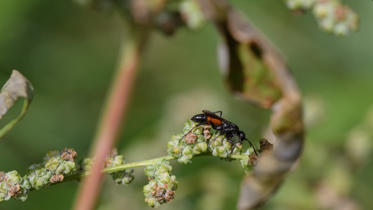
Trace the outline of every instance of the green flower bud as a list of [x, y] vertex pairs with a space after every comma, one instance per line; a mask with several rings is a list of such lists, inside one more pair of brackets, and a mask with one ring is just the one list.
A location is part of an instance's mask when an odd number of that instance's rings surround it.
[[208, 146], [206, 142], [200, 142], [202, 143], [198, 143], [193, 149], [193, 154], [199, 155], [198, 154], [208, 151], [207, 150]]
[[[132, 169], [130, 170], [124, 170], [112, 173], [111, 174], [112, 177], [114, 182], [118, 184], [130, 184], [134, 179], [133, 172], [135, 171]], [[122, 155], [118, 155], [116, 150], [113, 150], [110, 156], [106, 161], [105, 167], [112, 167], [119, 166], [125, 164], [125, 161]]]
[[66, 175], [71, 173], [77, 170], [77, 165], [75, 162], [74, 158], [76, 157], [76, 153], [74, 150], [70, 149], [65, 149], [61, 152], [55, 151], [48, 152], [45, 158], [44, 157], [45, 163], [45, 168], [51, 172], [53, 174], [57, 174]]
[[168, 142], [167, 146], [167, 150], [168, 154], [169, 154], [175, 157], [179, 157], [181, 155], [182, 151], [182, 147], [181, 142], [179, 144], [179, 139], [183, 138], [182, 137], [182, 135], [174, 135], [173, 137], [172, 135], [172, 140]]
[[197, 29], [201, 27], [205, 22], [205, 18], [203, 13], [199, 5], [196, 0], [183, 0], [180, 5], [180, 11], [185, 19], [186, 22], [189, 28], [193, 29]]
[[82, 167], [86, 174], [87, 173], [90, 171], [90, 170], [92, 166], [92, 159], [90, 158], [85, 158], [82, 162]]
[[37, 190], [43, 187], [48, 184], [51, 177], [53, 175], [51, 171], [50, 171], [45, 168], [38, 168], [30, 171], [24, 178], [24, 179], [28, 181], [28, 183], [24, 183], [28, 188], [29, 186], [32, 187], [27, 189], [35, 189]]
[[44, 161], [48, 161], [50, 159], [54, 157], [56, 157], [60, 155], [60, 152], [57, 150], [50, 150], [52, 151], [48, 151], [44, 158]]
[[240, 161], [241, 165], [245, 170], [249, 169], [253, 166], [255, 162], [257, 157], [256, 156], [252, 148], [248, 148], [250, 149], [247, 149], [245, 153], [241, 154], [243, 155], [243, 157]]
[[134, 179], [133, 173], [134, 171], [133, 169], [131, 170], [126, 170], [113, 173], [111, 173], [111, 175], [113, 179], [114, 182], [118, 184], [130, 184]]
[[230, 153], [231, 153], [231, 145], [227, 140], [226, 138], [222, 136], [217, 136], [215, 135], [211, 138], [214, 139], [210, 141], [210, 151], [212, 151], [212, 155], [215, 156], [223, 158], [227, 158]]
[[58, 168], [59, 164], [59, 159], [56, 157], [51, 157], [45, 164], [46, 169], [48, 169], [50, 171], [54, 171]]
[[296, 10], [303, 10], [308, 9], [312, 7], [316, 1], [317, 0], [286, 0], [286, 4], [289, 9]]
[[193, 150], [191, 146], [188, 146], [184, 148], [182, 154], [185, 156], [192, 155], [193, 154]]
[[[236, 144], [235, 144], [232, 154], [233, 155], [237, 155], [241, 153], [242, 149], [242, 144], [238, 143]], [[251, 147], [250, 149], [252, 149]]]
[[14, 171], [7, 172], [5, 176], [8, 178], [6, 178], [8, 183], [19, 183], [22, 179], [18, 173], [17, 171], [13, 170]]

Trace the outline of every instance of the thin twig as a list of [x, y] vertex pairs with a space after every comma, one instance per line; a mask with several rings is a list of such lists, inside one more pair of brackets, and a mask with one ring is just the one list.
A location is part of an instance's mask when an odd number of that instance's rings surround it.
[[152, 165], [158, 161], [165, 160], [172, 160], [176, 159], [176, 158], [170, 155], [166, 156], [164, 156], [157, 158], [147, 160], [128, 163], [117, 166], [106, 168], [102, 171], [105, 173], [110, 173], [122, 171], [126, 169], [134, 168], [139, 167], [145, 166]]
[[[103, 174], [106, 173], [108, 174], [118, 172], [125, 171], [123, 170], [130, 169], [140, 167], [144, 167], [146, 166], [153, 165], [157, 162], [162, 160], [169, 161], [178, 159], [177, 157], [170, 155], [165, 155], [167, 156], [163, 156], [151, 159], [126, 163], [120, 165], [109, 167], [104, 168], [102, 171]], [[82, 170], [79, 171], [66, 177], [64, 180], [65, 181], [80, 180], [82, 177], [89, 176], [89, 172]], [[247, 155], [237, 154], [239, 155], [231, 155], [228, 159], [235, 160], [241, 160], [247, 158]], [[202, 153], [198, 155], [195, 156], [198, 157], [209, 156], [212, 154], [206, 153]]]
[[[163, 161], [161, 160], [167, 161], [176, 160], [179, 158], [171, 155], [166, 155], [159, 157], [155, 158], [146, 160], [124, 163], [120, 165], [115, 166], [107, 167], [102, 170], [102, 174], [109, 174], [124, 171], [124, 170], [153, 165], [159, 161]], [[66, 176], [63, 180], [63, 182], [59, 182], [53, 183], [46, 186], [54, 185], [69, 181], [74, 181], [81, 180], [81, 179], [90, 175], [88, 171], [81, 169], [72, 174]], [[242, 160], [247, 158], [247, 155], [237, 154], [239, 155], [232, 155], [228, 158], [231, 160]], [[201, 153], [201, 154], [194, 156], [197, 157], [207, 157], [212, 155], [209, 153]]]
[[102, 171], [104, 168], [104, 163], [110, 152], [120, 131], [121, 123], [125, 118], [125, 114], [129, 104], [131, 90], [135, 80], [141, 54], [143, 46], [147, 38], [147, 34], [143, 34], [140, 36], [132, 36], [132, 39], [128, 40], [126, 44], [121, 58], [122, 62], [112, 84], [106, 107], [99, 125], [99, 128], [95, 140], [95, 146], [92, 152], [93, 153], [94, 161], [90, 171], [90, 175], [85, 178], [79, 191], [74, 209], [79, 210], [90, 210], [94, 208], [100, 189], [103, 176]]
[[[169, 155], [168, 156], [164, 156], [152, 159], [141, 161], [134, 162], [130, 163], [127, 163], [117, 166], [106, 168], [102, 171], [105, 173], [110, 173], [122, 171], [126, 169], [145, 166], [152, 165], [156, 162], [160, 160], [173, 160], [177, 159], [176, 157]], [[230, 159], [236, 160], [240, 160], [248, 157], [246, 156], [248, 155], [232, 155], [231, 154]], [[208, 156], [208, 154], [204, 153], [203, 154], [197, 155], [195, 156]]]

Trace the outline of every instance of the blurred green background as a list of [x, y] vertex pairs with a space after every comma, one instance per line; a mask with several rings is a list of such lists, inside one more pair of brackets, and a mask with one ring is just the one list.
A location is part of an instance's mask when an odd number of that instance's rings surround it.
[[[291, 174], [275, 196], [263, 209], [335, 209], [340, 205], [346, 209], [373, 209], [373, 158], [371, 154], [373, 127], [373, 61], [372, 57], [373, 43], [373, 3], [369, 1], [345, 1], [361, 16], [360, 30], [346, 38], [336, 37], [320, 31], [312, 15], [297, 16], [288, 10], [281, 0], [233, 0], [233, 4], [240, 8], [278, 47], [286, 57], [305, 98], [308, 127], [305, 153], [296, 170]], [[14, 68], [19, 70], [34, 84], [35, 96], [31, 108], [24, 119], [0, 143], [0, 169], [4, 171], [18, 170], [22, 173], [33, 163], [40, 162], [46, 151], [68, 147], [75, 148], [81, 158], [88, 152], [109, 84], [116, 66], [121, 43], [126, 39], [125, 25], [118, 15], [99, 12], [82, 7], [72, 1], [18, 0], [1, 0], [0, 8], [0, 82], [5, 82]], [[155, 33], [143, 60], [134, 91], [131, 105], [118, 146], [128, 161], [134, 161], [165, 154], [166, 143], [172, 134], [180, 131], [184, 121], [202, 109], [222, 110], [227, 118], [237, 122], [250, 138], [258, 140], [268, 121], [269, 113], [245, 102], [235, 100], [225, 87], [217, 66], [216, 49], [219, 38], [211, 24], [197, 31], [179, 30], [172, 38]], [[175, 165], [174, 173], [180, 182], [175, 201], [158, 209], [234, 209], [239, 191], [239, 186], [243, 173], [238, 163], [223, 161], [212, 158], [198, 158], [188, 165]], [[0, 203], [0, 210], [23, 209], [34, 210], [47, 209], [63, 210], [70, 209], [78, 186], [78, 182], [70, 182], [32, 192], [26, 202], [15, 200]], [[135, 182], [129, 186], [115, 186], [109, 178], [105, 183], [100, 200], [100, 210], [113, 209], [149, 209], [143, 201], [142, 187], [146, 181], [141, 169], [137, 169]], [[17, 106], [10, 115], [17, 112]]]

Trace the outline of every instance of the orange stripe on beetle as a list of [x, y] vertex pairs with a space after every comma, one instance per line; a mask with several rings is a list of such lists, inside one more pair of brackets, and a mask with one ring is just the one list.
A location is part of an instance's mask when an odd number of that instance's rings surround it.
[[207, 121], [215, 125], [221, 125], [222, 123], [223, 122], [219, 119], [218, 119], [208, 116], [207, 119]]

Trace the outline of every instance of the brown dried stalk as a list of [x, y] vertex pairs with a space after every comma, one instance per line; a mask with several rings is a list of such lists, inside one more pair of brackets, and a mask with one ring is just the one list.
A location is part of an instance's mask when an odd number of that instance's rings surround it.
[[[240, 98], [251, 101], [264, 108], [271, 108], [273, 113], [271, 117], [270, 128], [271, 137], [270, 141], [274, 144], [274, 149], [263, 153], [259, 157], [258, 162], [252, 173], [245, 177], [242, 183], [241, 192], [238, 203], [238, 209], [243, 210], [252, 209], [257, 207], [266, 202], [280, 185], [288, 172], [291, 170], [301, 155], [304, 141], [301, 98], [298, 88], [284, 61], [274, 47], [260, 34], [255, 29], [247, 20], [243, 18], [239, 12], [231, 7], [225, 0], [199, 0], [200, 3], [206, 16], [214, 22], [217, 28], [224, 39], [224, 44], [220, 51], [220, 55], [221, 61], [228, 85], [233, 93]], [[260, 67], [258, 69], [253, 63]]]

